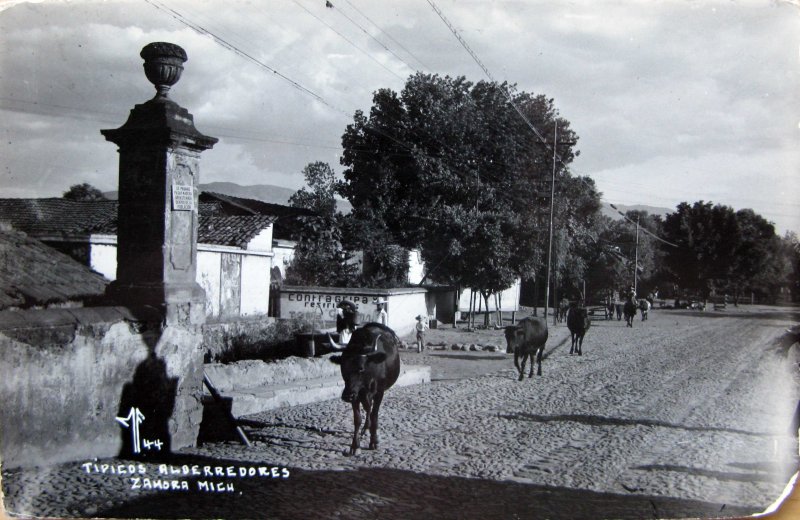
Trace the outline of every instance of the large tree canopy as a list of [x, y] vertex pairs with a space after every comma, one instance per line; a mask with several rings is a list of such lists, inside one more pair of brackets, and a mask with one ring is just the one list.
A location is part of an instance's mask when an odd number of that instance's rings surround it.
[[664, 248], [665, 267], [675, 282], [683, 288], [693, 290], [707, 298], [712, 292], [730, 292], [736, 299], [747, 290], [772, 298], [787, 280], [791, 268], [786, 246], [776, 234], [772, 224], [749, 209], [735, 211], [727, 206], [700, 201], [691, 206], [684, 202], [679, 205], [676, 212], [666, 216], [663, 229], [666, 239], [680, 246], [676, 248]]
[[[573, 147], [577, 139], [568, 122], [558, 116], [552, 99], [515, 91], [512, 86], [490, 82], [472, 83], [463, 79], [421, 74], [411, 76], [400, 94], [385, 88], [375, 93], [369, 116], [359, 111], [343, 135], [344, 181], [338, 189], [353, 205], [353, 216], [387, 232], [396, 243], [408, 248], [420, 248], [429, 270], [429, 279], [490, 292], [508, 287], [517, 276], [530, 277], [541, 266], [546, 251], [549, 184], [553, 169], [552, 148], [544, 146], [516, 111], [522, 112], [545, 140], [552, 142], [557, 121], [560, 159], [556, 170], [559, 181], [569, 177], [566, 167], [574, 157]], [[509, 103], [506, 92], [510, 92], [515, 104]], [[586, 196], [597, 199], [594, 190]]]

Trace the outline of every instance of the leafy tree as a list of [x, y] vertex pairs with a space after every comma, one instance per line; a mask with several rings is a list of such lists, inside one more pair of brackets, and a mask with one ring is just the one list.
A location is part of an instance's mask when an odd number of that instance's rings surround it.
[[62, 198], [77, 201], [84, 201], [107, 200], [101, 191], [88, 183], [74, 184], [69, 189], [69, 190], [63, 193]]
[[333, 216], [336, 212], [336, 203], [335, 199], [336, 185], [335, 173], [329, 164], [319, 161], [308, 164], [302, 171], [307, 185], [311, 189], [302, 188], [289, 198], [289, 204], [294, 207], [299, 207], [309, 209], [320, 215]]
[[665, 248], [665, 268], [675, 283], [682, 288], [695, 292], [704, 298], [708, 297], [714, 289], [727, 285], [733, 271], [735, 255], [740, 242], [740, 236], [735, 214], [732, 208], [722, 205], [714, 205], [710, 202], [698, 201], [691, 206], [685, 202], [678, 205], [676, 212], [666, 215], [663, 229], [666, 240], [677, 245], [677, 248]]
[[664, 225], [664, 233], [667, 239], [681, 247], [664, 249], [666, 269], [680, 287], [699, 292], [705, 299], [713, 292], [732, 292], [735, 304], [747, 291], [752, 291], [773, 301], [792, 270], [785, 251], [785, 245], [775, 233], [774, 225], [748, 208], [737, 212], [727, 206], [717, 205], [700, 201], [691, 206], [686, 203], [679, 204], [676, 212], [667, 216]]
[[[557, 284], [559, 294], [573, 300], [589, 296], [583, 294], [583, 288], [589, 266], [589, 259], [592, 250], [597, 248], [597, 243], [601, 222], [599, 211], [600, 207], [600, 197], [592, 178], [564, 176], [559, 182], [556, 190], [555, 217], [554, 221], [555, 237], [553, 246], [555, 271], [558, 275]], [[554, 294], [554, 300], [561, 297]]]
[[542, 267], [546, 242], [547, 196], [546, 183], [552, 173], [552, 149], [542, 146], [506, 98], [509, 90], [517, 107], [549, 141], [553, 140], [554, 121], [558, 121], [559, 142], [566, 143], [557, 150], [562, 158], [557, 173], [559, 180], [569, 177], [565, 166], [575, 157], [572, 147], [577, 139], [568, 122], [557, 115], [552, 99], [515, 91], [512, 86], [490, 82], [472, 83], [465, 79], [419, 74], [410, 77], [400, 95], [386, 88], [375, 92], [369, 116], [358, 110], [343, 136], [344, 181], [338, 191], [353, 203], [353, 218], [371, 223], [369, 227], [384, 230], [391, 240], [407, 248], [420, 247], [432, 281], [474, 288], [485, 294], [508, 287], [518, 275], [529, 279]]
[[293, 260], [287, 269], [287, 283], [301, 285], [330, 286], [348, 286], [353, 285], [357, 274], [357, 266], [349, 261], [351, 257], [343, 248], [341, 230], [336, 219], [329, 216], [307, 216], [302, 218], [300, 238], [295, 247]]
[[312, 210], [316, 214], [299, 217], [300, 228], [292, 262], [287, 269], [287, 282], [300, 285], [337, 286], [347, 286], [355, 284], [358, 269], [353, 260], [353, 255], [346, 250], [343, 241], [343, 216], [336, 212], [335, 191], [335, 174], [327, 163], [315, 162], [306, 166], [303, 171], [309, 189], [302, 188], [289, 198], [290, 206]]
[[774, 302], [781, 287], [786, 281], [791, 268], [780, 238], [775, 234], [774, 225], [750, 209], [743, 209], [735, 213], [740, 236], [728, 288], [733, 292], [735, 305], [744, 292], [748, 290], [765, 297], [770, 301]]
[[794, 302], [800, 301], [800, 240], [795, 232], [787, 232], [783, 238], [783, 254], [788, 264], [786, 280], [789, 291]]

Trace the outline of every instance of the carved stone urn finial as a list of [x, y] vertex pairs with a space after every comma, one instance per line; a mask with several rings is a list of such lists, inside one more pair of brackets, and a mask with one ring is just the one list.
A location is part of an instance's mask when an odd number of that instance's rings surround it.
[[147, 79], [156, 86], [157, 94], [153, 99], [159, 100], [166, 100], [171, 86], [179, 81], [183, 68], [183, 63], [188, 59], [185, 51], [180, 46], [166, 42], [153, 42], [143, 48], [140, 55], [144, 60], [143, 65]]

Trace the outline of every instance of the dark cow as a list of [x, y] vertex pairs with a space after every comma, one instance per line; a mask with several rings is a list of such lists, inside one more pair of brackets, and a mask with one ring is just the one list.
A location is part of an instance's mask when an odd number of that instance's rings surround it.
[[557, 312], [557, 320], [559, 323], [565, 320], [570, 307], [570, 303], [568, 299], [564, 298], [559, 302]]
[[570, 308], [567, 318], [567, 325], [571, 335], [571, 343], [570, 356], [574, 352], [581, 356], [582, 354], [582, 342], [586, 333], [590, 327], [591, 321], [589, 318], [587, 308], [578, 306]]
[[626, 321], [627, 327], [633, 327], [633, 320], [636, 314], [637, 310], [637, 305], [634, 301], [633, 298], [629, 298], [624, 305], [624, 313]]
[[[354, 455], [358, 452], [360, 439], [368, 428], [370, 432], [369, 449], [378, 449], [378, 415], [384, 392], [396, 382], [400, 372], [399, 339], [391, 329], [378, 323], [368, 323], [364, 327], [356, 329], [346, 346], [336, 344], [329, 338], [332, 344], [343, 353], [330, 358], [331, 362], [340, 365], [345, 386], [341, 396], [342, 400], [352, 404], [354, 423], [353, 439], [349, 450], [345, 455]], [[366, 414], [366, 419], [360, 433], [362, 405]]]
[[642, 321], [646, 321], [648, 318], [648, 313], [651, 307], [651, 302], [646, 299], [640, 299], [639, 302], [639, 307], [641, 314]]
[[[541, 363], [545, 344], [548, 338], [547, 322], [545, 318], [537, 317], [530, 317], [520, 320], [517, 326], [507, 327], [505, 332], [508, 345], [507, 350], [513, 348], [514, 356], [514, 364], [519, 372], [519, 381], [523, 381], [526, 361], [530, 358], [530, 369], [529, 378], [533, 376], [534, 362], [534, 355], [536, 355], [536, 362], [538, 366], [537, 374], [542, 375]], [[520, 365], [520, 356], [522, 360]]]

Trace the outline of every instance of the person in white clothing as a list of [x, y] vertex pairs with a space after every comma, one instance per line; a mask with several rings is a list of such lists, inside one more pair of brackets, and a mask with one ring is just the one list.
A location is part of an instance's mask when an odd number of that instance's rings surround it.
[[388, 326], [388, 315], [386, 309], [386, 300], [380, 299], [377, 302], [377, 322], [383, 325]]
[[420, 354], [424, 349], [424, 333], [428, 328], [428, 327], [422, 315], [418, 315], [416, 318], [417, 322], [415, 325], [416, 335], [417, 349]]

